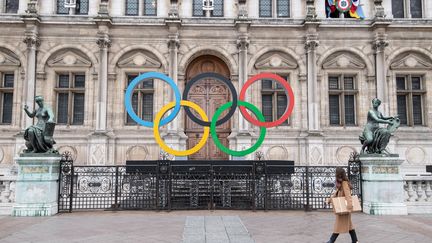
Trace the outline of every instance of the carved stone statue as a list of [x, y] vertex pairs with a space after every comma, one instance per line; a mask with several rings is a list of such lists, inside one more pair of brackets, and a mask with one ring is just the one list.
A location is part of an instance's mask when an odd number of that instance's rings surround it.
[[37, 121], [36, 125], [32, 125], [25, 130], [24, 137], [26, 141], [26, 145], [27, 149], [24, 150], [24, 154], [38, 153], [57, 154], [59, 152], [52, 147], [56, 143], [53, 138], [54, 128], [55, 128], [54, 115], [51, 109], [44, 104], [43, 96], [36, 96], [35, 101], [39, 107], [36, 111], [30, 112], [27, 105], [24, 106], [24, 110], [30, 118], [36, 117]]
[[[381, 102], [377, 97], [372, 100], [373, 109], [369, 110], [367, 118], [367, 123], [364, 128], [363, 133], [359, 138], [362, 145], [361, 153], [364, 154], [366, 149], [367, 154], [390, 154], [386, 149], [389, 142], [391, 136], [394, 132], [400, 125], [400, 121], [398, 117], [384, 117], [381, 112], [378, 111], [378, 107], [380, 106]], [[385, 128], [378, 125], [381, 123], [389, 125]]]

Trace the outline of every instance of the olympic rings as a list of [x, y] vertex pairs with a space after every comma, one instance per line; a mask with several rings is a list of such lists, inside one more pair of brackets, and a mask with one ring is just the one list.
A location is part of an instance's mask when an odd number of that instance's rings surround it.
[[[203, 73], [198, 75], [193, 78], [188, 82], [187, 83], [183, 93], [183, 100], [187, 100], [187, 97], [190, 90], [194, 83], [205, 78], [213, 78], [218, 80], [222, 82], [227, 85], [230, 90], [231, 94], [233, 98], [233, 103], [232, 107], [229, 111], [221, 120], [217, 121], [216, 125], [218, 126], [226, 122], [233, 116], [237, 106], [237, 93], [231, 81], [219, 74], [215, 73]], [[200, 125], [203, 126], [209, 127], [210, 126], [210, 122], [206, 122], [199, 119], [195, 117], [195, 116], [190, 110], [187, 106], [185, 109], [187, 115], [191, 120]]]
[[252, 84], [259, 80], [266, 79], [270, 79], [276, 81], [284, 87], [286, 94], [288, 98], [288, 104], [289, 104], [284, 113], [278, 120], [271, 122], [267, 122], [259, 121], [254, 118], [246, 111], [245, 107], [240, 106], [240, 110], [245, 119], [254, 125], [262, 127], [263, 126], [269, 128], [277, 126], [283, 123], [291, 115], [294, 105], [294, 95], [292, 89], [286, 80], [279, 76], [275, 74], [271, 73], [263, 73], [256, 75], [249, 79], [244, 85], [240, 92], [239, 101], [244, 101], [246, 93], [247, 88]]
[[[180, 151], [172, 149], [165, 144], [160, 136], [159, 131], [159, 122], [163, 116], [167, 111], [173, 107], [179, 103], [171, 102], [164, 106], [157, 114], [155, 118], [153, 129], [154, 135], [156, 141], [164, 151], [176, 156], [185, 156], [193, 154], [200, 150], [205, 144], [208, 138], [209, 134], [209, 127], [204, 127], [204, 132], [202, 137], [198, 144], [194, 147], [188, 150]], [[181, 100], [179, 104], [182, 106], [190, 107], [197, 111], [200, 116], [207, 122], [208, 118], [204, 110], [196, 104], [190, 101]]]
[[128, 85], [125, 96], [125, 105], [127, 112], [132, 119], [139, 124], [146, 127], [153, 127], [153, 122], [146, 121], [142, 120], [139, 116], [137, 116], [133, 108], [131, 103], [133, 91], [136, 85], [137, 85], [142, 81], [146, 79], [156, 78], [164, 81], [169, 84], [174, 91], [175, 99], [175, 104], [174, 109], [169, 116], [165, 118], [160, 122], [160, 126], [165, 125], [173, 120], [177, 115], [180, 110], [180, 92], [177, 86], [171, 78], [161, 73], [155, 72], [148, 72], [138, 76], [132, 80], [132, 82]]
[[[256, 75], [249, 79], [241, 89], [238, 99], [237, 94], [232, 82], [226, 78], [216, 73], [202, 73], [193, 78], [187, 84], [183, 93], [183, 101], [180, 97], [180, 92], [177, 86], [172, 79], [161, 73], [155, 72], [148, 72], [138, 76], [128, 85], [125, 96], [125, 101], [126, 111], [133, 120], [139, 124], [146, 127], [153, 127], [153, 131], [155, 140], [164, 151], [176, 156], [185, 156], [193, 154], [199, 151], [206, 143], [210, 133], [215, 144], [221, 151], [233, 156], [244, 156], [253, 152], [261, 146], [265, 138], [266, 132], [266, 128], [277, 126], [281, 124], [291, 115], [294, 105], [294, 94], [288, 82], [278, 75], [270, 73], [263, 73]], [[174, 91], [175, 101], [169, 103], [163, 107], [156, 115], [154, 122], [142, 120], [134, 111], [131, 102], [133, 91], [135, 87], [143, 80], [154, 78], [159, 79], [169, 84]], [[265, 118], [258, 108], [252, 104], [245, 101], [246, 91], [256, 80], [270, 79], [277, 82], [282, 85], [289, 100], [288, 105], [284, 113], [278, 120], [270, 122], [265, 122]], [[192, 148], [184, 151], [174, 150], [166, 145], [160, 136], [159, 127], [165, 125], [176, 117], [180, 110], [181, 106], [185, 107], [186, 114], [196, 123], [204, 127], [203, 135], [199, 142]], [[233, 115], [238, 105], [241, 112], [245, 119], [255, 125], [260, 127], [260, 135], [256, 143], [250, 148], [240, 151], [231, 150], [223, 145], [219, 140], [217, 136], [216, 127], [228, 121]], [[214, 78], [226, 84], [230, 90], [233, 100], [226, 103], [217, 109], [210, 122], [204, 110], [195, 103], [186, 100], [189, 92], [194, 83], [204, 78]], [[231, 109], [222, 119], [218, 120], [219, 116], [227, 109]], [[195, 109], [201, 118], [197, 118], [190, 110], [189, 108]], [[172, 112], [166, 118], [162, 119], [163, 115], [174, 107]], [[246, 109], [249, 109], [257, 118], [252, 117]]]
[[[240, 151], [235, 151], [225, 147], [219, 140], [217, 136], [216, 129], [216, 122], [218, 117], [228, 108], [233, 106], [233, 102], [228, 102], [216, 110], [212, 119], [210, 129], [211, 135], [214, 142], [217, 147], [222, 151], [228, 154], [235, 156], [245, 156], [249, 154], [254, 152], [255, 150], [259, 148], [264, 141], [266, 133], [266, 127], [262, 126], [260, 130], [260, 135], [257, 141], [253, 146], [248, 149]], [[252, 104], [243, 101], [239, 101], [238, 104], [241, 107], [245, 107], [252, 111], [258, 118], [262, 122], [266, 121], [263, 115], [257, 107]]]

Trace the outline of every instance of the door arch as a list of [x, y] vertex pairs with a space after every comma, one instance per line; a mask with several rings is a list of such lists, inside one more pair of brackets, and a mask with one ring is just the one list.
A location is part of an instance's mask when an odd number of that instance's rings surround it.
[[[188, 100], [198, 104], [206, 113], [210, 120], [216, 110], [216, 109], [230, 100], [230, 93], [228, 87], [220, 81], [211, 78], [203, 79], [193, 85], [188, 95]], [[203, 55], [193, 60], [188, 66], [185, 78], [186, 82], [200, 73], [209, 72], [217, 73], [227, 78], [230, 78], [230, 74], [228, 66], [218, 57], [210, 55]], [[205, 145], [196, 153], [189, 156], [189, 159], [196, 160], [224, 160], [229, 158], [228, 155], [219, 150], [215, 145], [210, 136]], [[188, 138], [187, 141], [187, 149], [191, 148], [197, 144], [202, 137], [203, 127], [193, 122], [189, 117], [185, 116], [185, 133]], [[229, 147], [228, 137], [231, 132], [231, 122], [229, 121], [216, 128], [219, 139], [223, 145]], [[192, 111], [197, 117], [199, 117], [197, 113]], [[225, 112], [220, 116], [222, 117], [227, 113]]]

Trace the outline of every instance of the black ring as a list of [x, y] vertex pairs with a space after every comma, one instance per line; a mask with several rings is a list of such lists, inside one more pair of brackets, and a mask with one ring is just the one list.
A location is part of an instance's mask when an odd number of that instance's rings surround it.
[[[216, 122], [216, 127], [226, 122], [233, 116], [235, 111], [237, 107], [237, 101], [238, 99], [236, 90], [231, 81], [225, 77], [216, 73], [208, 72], [206, 73], [202, 73], [198, 75], [193, 78], [187, 83], [185, 88], [183, 92], [183, 100], [187, 100], [188, 94], [193, 84], [200, 80], [204, 78], [213, 78], [218, 80], [226, 84], [230, 90], [231, 94], [233, 98], [233, 103], [228, 113], [222, 118]], [[201, 120], [194, 115], [190, 110], [190, 108], [185, 106], [185, 110], [188, 117], [193, 121], [198, 124], [202, 126], [210, 127], [211, 122], [206, 122]]]

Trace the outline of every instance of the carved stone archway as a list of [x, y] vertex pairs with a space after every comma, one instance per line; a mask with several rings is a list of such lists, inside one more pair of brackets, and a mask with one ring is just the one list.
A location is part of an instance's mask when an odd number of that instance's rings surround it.
[[[206, 113], [210, 120], [216, 110], [216, 109], [230, 100], [230, 93], [228, 87], [219, 81], [210, 78], [201, 80], [194, 84], [189, 93], [188, 100], [198, 104]], [[229, 78], [230, 74], [228, 66], [218, 57], [210, 55], [203, 55], [193, 60], [188, 66], [186, 73], [186, 82], [187, 82], [200, 73], [209, 72], [215, 72]], [[219, 160], [228, 159], [228, 155], [217, 149], [211, 138], [209, 138], [205, 146], [197, 153], [189, 156], [189, 159], [202, 160]], [[196, 145], [202, 137], [203, 131], [202, 126], [195, 123], [189, 118], [186, 115], [185, 126], [185, 133], [188, 137], [187, 144], [188, 149]], [[228, 137], [231, 132], [231, 122], [229, 121], [217, 127], [217, 132], [219, 140], [227, 147], [229, 146]], [[199, 117], [194, 111], [193, 113], [198, 117]]]

